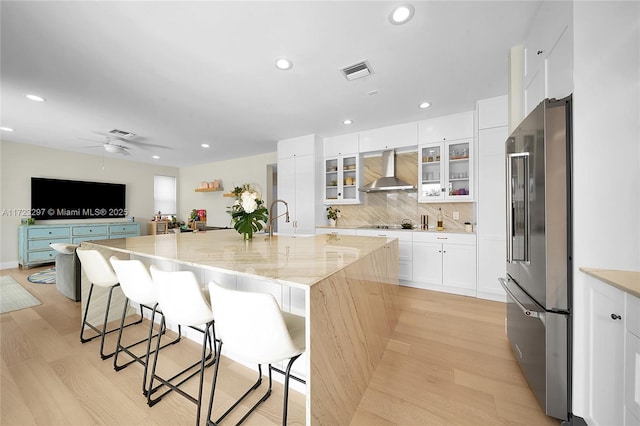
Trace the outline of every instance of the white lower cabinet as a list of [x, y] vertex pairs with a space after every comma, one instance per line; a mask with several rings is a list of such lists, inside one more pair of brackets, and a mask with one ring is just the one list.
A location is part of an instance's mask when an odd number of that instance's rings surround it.
[[625, 376], [625, 420], [624, 425], [640, 425], [640, 298], [626, 294], [625, 321], [626, 326], [625, 357], [624, 378]]
[[413, 236], [413, 274], [411, 286], [428, 289], [472, 296], [476, 295], [476, 240], [475, 235], [444, 233], [416, 232]]
[[586, 286], [584, 318], [577, 318], [586, 324], [586, 348], [576, 348], [578, 354], [583, 354], [585, 358], [586, 378], [586, 412], [583, 416], [587, 423], [591, 425], [639, 425], [640, 409], [640, 299], [602, 282], [595, 278], [588, 276], [585, 282]]
[[403, 285], [404, 284], [412, 279], [412, 264], [413, 266], [412, 245], [413, 234], [412, 230], [398, 231], [383, 229], [376, 230], [368, 229], [356, 229], [356, 235], [363, 236], [377, 236], [391, 238], [397, 238], [399, 241], [399, 279]]

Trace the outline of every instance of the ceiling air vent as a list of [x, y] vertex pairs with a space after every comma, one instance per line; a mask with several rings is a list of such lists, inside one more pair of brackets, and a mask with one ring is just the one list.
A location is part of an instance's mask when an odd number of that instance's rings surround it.
[[368, 61], [363, 61], [347, 67], [346, 67], [341, 70], [347, 80], [351, 81], [360, 78], [364, 77], [373, 73]]
[[109, 130], [108, 134], [118, 137], [123, 138], [131, 138], [135, 136], [133, 133], [120, 130], [116, 129], [114, 129], [110, 131]]

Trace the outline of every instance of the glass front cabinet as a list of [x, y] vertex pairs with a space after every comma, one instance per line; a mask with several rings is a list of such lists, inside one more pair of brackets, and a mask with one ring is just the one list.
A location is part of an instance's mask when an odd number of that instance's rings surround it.
[[358, 204], [362, 202], [362, 193], [357, 189], [361, 184], [362, 172], [359, 154], [348, 155], [325, 158], [324, 167], [324, 187], [325, 189], [324, 204]]
[[473, 199], [472, 185], [472, 139], [462, 139], [458, 140], [419, 145], [419, 168], [420, 184], [418, 195], [418, 202], [459, 201], [469, 201]]

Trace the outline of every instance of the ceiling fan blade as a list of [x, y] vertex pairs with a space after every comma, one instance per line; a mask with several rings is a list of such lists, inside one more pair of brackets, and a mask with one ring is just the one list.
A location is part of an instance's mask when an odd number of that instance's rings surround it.
[[90, 146], [84, 146], [80, 148], [103, 148], [103, 145], [94, 145]]
[[[94, 143], [101, 144], [105, 143], [104, 142], [90, 139], [82, 137], [76, 137], [79, 139], [86, 140], [84, 141], [89, 141]], [[103, 145], [99, 145], [101, 146]]]
[[124, 140], [124, 142], [140, 148], [142, 149], [149, 148], [155, 148], [170, 149], [172, 148], [166, 146], [148, 143], [143, 142], [134, 140]]

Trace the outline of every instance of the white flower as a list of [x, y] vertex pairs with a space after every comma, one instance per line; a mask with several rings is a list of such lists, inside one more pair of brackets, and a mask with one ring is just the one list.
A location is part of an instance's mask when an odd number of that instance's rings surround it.
[[258, 205], [256, 201], [256, 194], [246, 191], [241, 194], [241, 202], [243, 210], [248, 214], [252, 213], [257, 209]]

